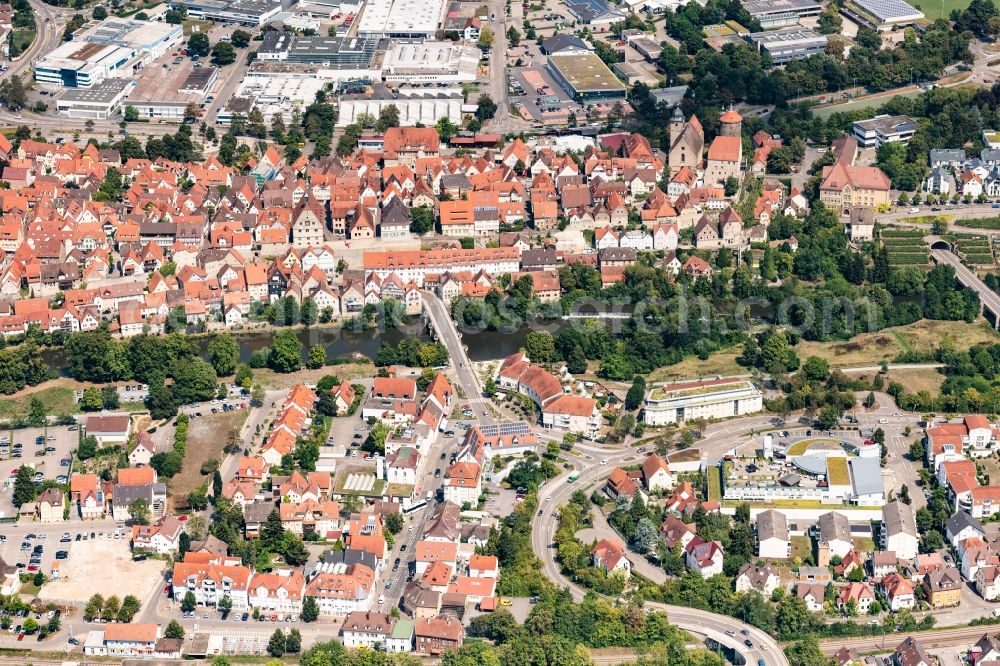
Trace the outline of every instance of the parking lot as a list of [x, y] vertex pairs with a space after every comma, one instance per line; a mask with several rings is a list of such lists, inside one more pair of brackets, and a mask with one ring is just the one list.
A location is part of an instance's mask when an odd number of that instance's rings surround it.
[[[54, 561], [59, 560], [60, 577], [67, 576], [84, 579], [84, 589], [92, 589], [86, 598], [93, 594], [93, 571], [105, 571], [108, 564], [116, 561], [119, 556], [130, 557], [127, 527], [121, 525], [120, 539], [114, 540], [113, 535], [118, 528], [111, 519], [84, 523], [59, 522], [55, 523], [35, 523], [23, 521], [15, 525], [5, 526], [0, 543], [0, 556], [5, 562], [19, 567], [22, 573], [42, 573], [51, 579]], [[88, 564], [92, 567], [87, 575], [79, 573]], [[108, 545], [99, 545], [104, 540]], [[54, 599], [62, 597], [50, 596]]]
[[16, 511], [11, 502], [14, 481], [18, 468], [24, 464], [36, 470], [35, 479], [39, 483], [43, 480], [53, 480], [62, 484], [67, 482], [70, 455], [76, 448], [78, 440], [77, 426], [53, 426], [46, 428], [29, 428], [4, 432], [0, 432], [0, 496], [0, 517], [16, 516]]

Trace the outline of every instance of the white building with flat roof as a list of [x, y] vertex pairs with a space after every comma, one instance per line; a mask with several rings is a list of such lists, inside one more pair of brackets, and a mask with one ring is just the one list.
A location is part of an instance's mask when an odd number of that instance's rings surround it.
[[643, 410], [643, 422], [657, 426], [697, 419], [719, 419], [756, 413], [763, 408], [761, 391], [749, 380], [738, 378], [707, 379], [652, 387], [646, 397]]
[[465, 105], [460, 89], [455, 88], [428, 90], [403, 88], [398, 96], [367, 97], [363, 96], [343, 96], [339, 103], [338, 126], [345, 126], [357, 121], [362, 114], [370, 114], [377, 118], [383, 108], [393, 104], [399, 112], [400, 126], [414, 126], [419, 123], [429, 126], [436, 124], [441, 118], [446, 117], [454, 123], [461, 123], [462, 115]]
[[430, 37], [434, 35], [442, 24], [445, 7], [445, 0], [368, 0], [363, 6], [361, 16], [357, 24], [357, 34], [362, 37], [382, 36], [386, 37], [409, 38]]
[[117, 114], [124, 99], [135, 84], [124, 79], [113, 78], [104, 80], [100, 83], [88, 88], [74, 88], [66, 91], [56, 102], [58, 112], [71, 118], [75, 118], [105, 120]]
[[183, 38], [182, 26], [158, 22], [140, 21], [115, 17], [107, 19], [96, 26], [89, 29], [69, 42], [62, 43], [38, 61], [35, 67], [35, 77], [38, 82], [73, 88], [88, 88], [112, 77], [128, 77], [182, 42]]
[[397, 43], [387, 50], [383, 59], [382, 76], [386, 82], [452, 82], [456, 83], [476, 81], [481, 52], [477, 48], [447, 41], [447, 42]]
[[850, 18], [857, 22], [867, 25], [879, 31], [888, 31], [898, 26], [909, 25], [924, 18], [924, 13], [904, 0], [851, 0], [841, 6], [841, 11]]

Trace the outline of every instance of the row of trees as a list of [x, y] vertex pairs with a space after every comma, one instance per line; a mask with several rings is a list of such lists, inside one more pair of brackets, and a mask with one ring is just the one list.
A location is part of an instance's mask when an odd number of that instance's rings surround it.
[[141, 603], [134, 595], [128, 595], [121, 599], [115, 595], [105, 598], [100, 593], [95, 593], [88, 601], [84, 611], [84, 619], [88, 622], [99, 620], [106, 622], [117, 622], [128, 623], [132, 621], [141, 608]]

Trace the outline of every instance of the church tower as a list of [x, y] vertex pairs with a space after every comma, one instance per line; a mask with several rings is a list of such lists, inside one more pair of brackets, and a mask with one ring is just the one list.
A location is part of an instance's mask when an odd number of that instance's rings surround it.
[[740, 137], [742, 128], [742, 116], [731, 109], [723, 113], [720, 117], [720, 128], [719, 132], [720, 136], [725, 136]]
[[669, 122], [669, 140], [671, 148], [675, 143], [683, 131], [684, 127], [684, 117], [678, 105], [674, 107], [672, 115]]

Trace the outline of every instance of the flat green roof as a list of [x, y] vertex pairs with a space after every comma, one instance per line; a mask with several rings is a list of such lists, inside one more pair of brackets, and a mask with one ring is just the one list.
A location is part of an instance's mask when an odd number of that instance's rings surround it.
[[391, 638], [396, 639], [405, 639], [409, 638], [413, 635], [415, 627], [414, 621], [406, 619], [398, 619], [395, 624], [390, 635]]
[[549, 56], [549, 61], [570, 84], [577, 93], [583, 93], [613, 91], [625, 91], [626, 87], [596, 54], [589, 53], [584, 55], [555, 55]]

